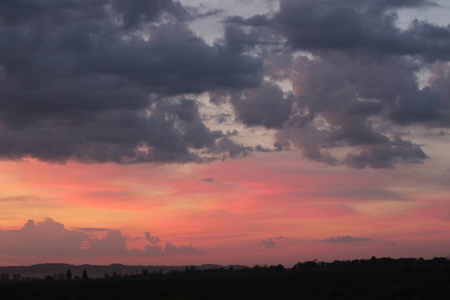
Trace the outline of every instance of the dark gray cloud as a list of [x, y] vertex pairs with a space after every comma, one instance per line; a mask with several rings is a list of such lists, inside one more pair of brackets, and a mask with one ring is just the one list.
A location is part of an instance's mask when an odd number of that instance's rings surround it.
[[[399, 163], [421, 163], [428, 157], [420, 145], [389, 129], [390, 124], [403, 126], [416, 125], [432, 127], [448, 127], [450, 123], [449, 68], [450, 26], [440, 26], [423, 21], [413, 21], [407, 29], [400, 29], [397, 25], [399, 8], [416, 8], [437, 5], [429, 1], [419, 0], [415, 1], [293, 0], [280, 0], [280, 10], [271, 15], [259, 15], [246, 19], [239, 17], [228, 18], [227, 23], [251, 33], [229, 36], [229, 41], [248, 46], [253, 40], [260, 45], [272, 45], [260, 53], [265, 59], [265, 73], [269, 80], [293, 82], [293, 93], [286, 102], [283, 96], [268, 97], [268, 85], [262, 85], [252, 91], [253, 98], [248, 96], [230, 97], [230, 102], [234, 105], [238, 119], [249, 126], [264, 126], [268, 128], [279, 128], [275, 145], [276, 149], [299, 148], [308, 159], [332, 165], [344, 164], [354, 168], [390, 168]], [[427, 86], [420, 86], [417, 74], [426, 69], [431, 70]], [[262, 33], [267, 33], [267, 39], [262, 41]], [[266, 120], [267, 111], [272, 112]]]
[[367, 238], [356, 237], [347, 235], [343, 235], [345, 236], [332, 237], [322, 240], [311, 240], [314, 242], [318, 242], [337, 243], [351, 243], [358, 242], [371, 241], [371, 239]]
[[[372, 146], [369, 150], [359, 152], [355, 154], [351, 153], [346, 156], [345, 162], [348, 166], [356, 168], [363, 168], [367, 167], [376, 168], [388, 168], [399, 162], [408, 163], [419, 163], [427, 157], [427, 156], [419, 146], [408, 141], [404, 141], [398, 138], [397, 137], [394, 141], [388, 144], [381, 144], [376, 146]], [[396, 142], [400, 140], [400, 143]]]
[[429, 1], [376, 1], [364, 0], [360, 1], [346, 0], [333, 1], [329, 0], [314, 1], [310, 0], [280, 0], [280, 9], [273, 21], [281, 26], [283, 33], [287, 34], [288, 43], [294, 48], [309, 50], [336, 50], [378, 52], [399, 55], [421, 55], [429, 60], [448, 60], [450, 56], [447, 50], [449, 46], [450, 28], [441, 27], [425, 22], [413, 22], [409, 28], [405, 31], [400, 30], [396, 25], [398, 15], [394, 9], [404, 7], [414, 7], [431, 5]]
[[161, 17], [165, 13], [170, 15], [178, 19], [189, 19], [189, 13], [179, 2], [170, 0], [153, 0], [149, 1], [135, 0], [124, 1], [120, 0], [113, 0], [112, 2], [114, 11], [123, 25], [125, 29], [131, 29], [155, 20]]
[[224, 38], [227, 46], [233, 51], [242, 51], [248, 49], [256, 45], [261, 41], [254, 36], [245, 32], [242, 27], [230, 24], [225, 27], [225, 36]]
[[[437, 25], [424, 21], [413, 21], [407, 29], [397, 28], [398, 9], [427, 7], [436, 4], [425, 0], [370, 1], [366, 0], [280, 0], [279, 10], [249, 18], [223, 16], [224, 35], [210, 46], [189, 28], [188, 22], [197, 18], [222, 14], [222, 11], [209, 11], [203, 17], [200, 8], [182, 6], [178, 1], [64, 0], [4, 0], [0, 5], [0, 159], [36, 158], [43, 161], [63, 163], [70, 160], [88, 163], [108, 162], [123, 163], [158, 162], [207, 162], [216, 159], [244, 157], [253, 151], [271, 151], [262, 147], [237, 144], [228, 134], [208, 129], [200, 113], [196, 95], [207, 92], [213, 103], [231, 103], [235, 113], [215, 116], [219, 120], [233, 120], [249, 127], [257, 126], [276, 130], [275, 150], [299, 149], [307, 159], [331, 165], [346, 165], [353, 168], [391, 168], [400, 163], [420, 163], [429, 158], [420, 145], [391, 129], [389, 125], [450, 128], [450, 73], [449, 69], [450, 27]], [[416, 76], [425, 70], [430, 74], [428, 82]]]
[[263, 15], [259, 14], [261, 15], [255, 15], [246, 19], [240, 16], [235, 16], [229, 17], [226, 19], [226, 23], [232, 24], [243, 25], [258, 27], [267, 26], [270, 22], [270, 21], [267, 15]]
[[213, 147], [215, 154], [221, 147], [215, 143], [222, 133], [209, 131], [199, 116], [196, 101], [178, 96], [220, 89], [237, 89], [259, 85], [262, 78], [262, 61], [219, 43], [210, 46], [191, 31], [184, 21], [191, 18], [188, 11], [175, 1], [135, 1], [101, 0], [89, 1], [19, 0], [0, 3], [0, 116], [1, 129], [0, 142], [0, 157], [8, 159], [31, 157], [46, 161], [63, 162], [71, 159], [86, 162], [104, 162], [131, 163], [151, 161], [162, 162], [179, 162], [200, 161], [204, 159], [196, 149], [203, 149], [206, 154]]
[[[143, 250], [137, 249], [127, 250], [126, 245], [127, 237], [123, 236], [121, 232], [117, 230], [110, 230], [102, 228], [78, 228], [75, 230], [66, 229], [63, 224], [57, 222], [50, 218], [46, 218], [43, 222], [36, 222], [29, 220], [20, 230], [0, 230], [0, 254], [13, 257], [28, 256], [38, 257], [44, 259], [50, 257], [72, 257], [76, 256], [83, 257], [96, 257], [108, 255], [117, 256], [147, 256], [204, 254], [206, 252], [191, 245], [175, 245], [167, 241], [165, 247], [157, 246], [161, 242], [160, 238], [151, 236], [148, 232], [145, 232], [145, 239], [149, 242]], [[87, 233], [95, 231], [107, 231], [106, 237], [101, 238], [91, 237]]]
[[213, 154], [218, 155], [222, 155], [222, 158], [235, 158], [244, 157], [248, 155], [254, 148], [242, 145], [243, 144], [238, 144], [233, 141], [227, 137], [224, 137], [217, 141], [217, 142], [212, 148], [210, 151]]
[[222, 9], [216, 9], [208, 10], [204, 12], [202, 12], [197, 8], [193, 7], [189, 7], [188, 9], [190, 12], [191, 18], [196, 19], [200, 19], [207, 18], [220, 15], [224, 13], [225, 11]]
[[294, 98], [292, 94], [285, 94], [277, 85], [267, 83], [256, 89], [246, 90], [240, 93], [236, 93], [231, 96], [231, 102], [235, 108], [238, 120], [249, 126], [263, 126], [267, 128], [280, 128], [289, 118], [292, 112], [291, 108], [294, 101]]

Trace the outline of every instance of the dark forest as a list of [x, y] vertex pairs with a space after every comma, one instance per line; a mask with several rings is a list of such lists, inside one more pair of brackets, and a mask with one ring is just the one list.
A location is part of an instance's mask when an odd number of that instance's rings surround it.
[[147, 299], [450, 299], [450, 259], [437, 257], [432, 259], [401, 258], [397, 259], [372, 257], [371, 259], [325, 262], [312, 261], [300, 262], [289, 268], [280, 265], [245, 267], [217, 267], [209, 269], [189, 265], [182, 270], [159, 270], [143, 268], [140, 274], [105, 273], [103, 278], [90, 278], [87, 270], [83, 271], [81, 276], [73, 276], [70, 268], [64, 273], [47, 275], [40, 278], [23, 277], [19, 274], [1, 274], [0, 299]]

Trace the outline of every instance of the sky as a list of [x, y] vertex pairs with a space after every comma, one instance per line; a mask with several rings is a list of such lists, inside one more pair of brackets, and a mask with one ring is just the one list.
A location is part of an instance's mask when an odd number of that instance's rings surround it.
[[306, 260], [328, 261], [380, 257], [446, 257], [450, 255], [450, 16], [450, 1], [402, 0], [183, 0], [17, 0], [0, 2], [0, 265], [27, 265], [39, 263], [173, 265], [223, 264], [262, 265], [282, 264], [288, 267]]

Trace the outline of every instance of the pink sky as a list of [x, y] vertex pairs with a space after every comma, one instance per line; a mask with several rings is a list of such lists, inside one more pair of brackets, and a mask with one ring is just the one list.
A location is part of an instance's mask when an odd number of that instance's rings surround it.
[[[49, 260], [76, 263], [86, 262], [107, 264], [117, 262], [136, 264], [198, 264], [209, 263], [232, 264], [272, 264], [281, 263], [290, 266], [299, 261], [314, 259], [325, 260], [363, 258], [374, 256], [420, 256], [424, 257], [447, 256], [450, 252], [448, 236], [450, 207], [446, 201], [450, 195], [446, 183], [448, 172], [422, 173], [424, 166], [371, 171], [365, 170], [350, 170], [344, 167], [322, 167], [299, 158], [296, 152], [258, 154], [243, 159], [200, 165], [132, 165], [124, 166], [112, 164], [94, 165], [71, 163], [66, 165], [41, 163], [36, 161], [16, 162], [2, 162], [0, 169], [2, 197], [1, 205], [2, 217], [0, 225], [3, 230], [0, 240], [10, 238], [9, 232], [20, 236], [20, 228], [30, 219], [45, 226], [47, 217], [65, 226], [65, 232], [37, 227], [31, 232], [37, 239], [44, 233], [43, 241], [53, 248], [70, 240], [61, 239], [60, 235], [79, 233], [103, 239], [109, 231], [120, 231], [123, 241], [112, 241], [112, 247], [143, 250], [146, 243], [144, 232], [160, 238], [158, 245], [164, 246], [166, 242], [179, 246], [192, 246], [203, 251], [194, 254], [182, 253], [158, 256], [95, 252], [64, 254], [70, 247], [58, 254], [46, 253], [45, 249], [35, 255], [21, 254], [15, 247], [34, 247], [18, 243], [3, 251], [0, 261], [4, 265], [41, 262]], [[87, 231], [86, 228], [109, 229], [101, 231]], [[344, 236], [354, 238], [347, 241]]]
[[386, 256], [427, 258], [450, 255], [450, 34], [448, 2], [436, 1], [258, 0], [64, 1], [54, 6], [54, 1], [40, 0], [25, 6], [18, 0], [0, 6], [0, 265], [22, 265], [50, 262], [105, 264], [113, 263], [167, 265], [218, 264], [282, 264], [289, 267], [298, 262], [314, 259], [328, 261]]

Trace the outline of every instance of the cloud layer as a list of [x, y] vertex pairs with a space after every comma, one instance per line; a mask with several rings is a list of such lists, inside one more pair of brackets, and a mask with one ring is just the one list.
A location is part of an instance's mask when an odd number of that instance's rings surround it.
[[429, 157], [421, 147], [395, 128], [416, 126], [449, 128], [450, 122], [450, 67], [450, 28], [416, 20], [406, 30], [397, 27], [398, 9], [427, 7], [435, 4], [429, 1], [279, 0], [279, 10], [266, 15], [256, 15], [246, 19], [239, 16], [224, 16], [224, 37], [209, 45], [189, 28], [189, 22], [201, 17], [196, 9], [184, 7], [177, 1], [98, 0], [88, 1], [27, 0], [23, 1], [2, 1], [0, 7], [0, 159], [20, 159], [30, 157], [49, 162], [64, 162], [72, 160], [88, 163], [205, 162], [220, 158], [245, 156], [252, 151], [268, 151], [264, 148], [238, 144], [221, 131], [208, 128], [199, 112], [199, 94], [208, 93], [215, 104], [231, 103], [235, 114], [235, 122], [246, 126], [277, 130], [273, 150], [297, 148], [310, 160], [333, 165], [342, 164], [355, 168], [389, 168], [398, 163], [420, 163]]
[[[0, 157], [10, 159], [32, 157], [51, 162], [64, 162], [70, 159], [85, 162], [114, 162], [118, 163], [157, 162], [179, 162], [202, 161], [212, 147], [215, 153], [227, 153], [229, 147], [214, 147], [223, 135], [220, 131], [210, 131], [201, 120], [195, 100], [176, 96], [190, 95], [223, 88], [237, 89], [257, 85], [261, 80], [262, 62], [258, 59], [218, 45], [208, 45], [191, 31], [185, 21], [192, 17], [180, 3], [172, 1], [119, 1], [113, 0], [75, 1], [25, 1], [3, 1], [0, 5], [0, 93]], [[202, 150], [206, 155], [200, 155], [197, 150]]]
[[[122, 235], [120, 231], [100, 228], [79, 228], [75, 230], [66, 229], [63, 224], [57, 222], [48, 217], [45, 221], [36, 223], [30, 219], [20, 230], [0, 230], [0, 254], [16, 257], [27, 256], [44, 258], [49, 257], [90, 257], [113, 256], [123, 257], [130, 256], [156, 256], [179, 255], [206, 254], [206, 252], [191, 245], [175, 245], [167, 241], [164, 247], [159, 245], [161, 239], [158, 237], [153, 237], [146, 231], [145, 238], [148, 242], [143, 250], [137, 249], [127, 249], [126, 244], [127, 238]], [[101, 238], [92, 237], [85, 232], [102, 231], [108, 231], [105, 237]]]
[[[433, 4], [428, 1], [414, 1], [280, 0], [280, 10], [271, 15], [260, 15], [245, 19], [239, 17], [229, 18], [228, 23], [251, 32], [247, 35], [238, 36], [242, 45], [248, 45], [256, 39], [259, 50], [266, 59], [266, 72], [272, 81], [291, 82], [293, 95], [287, 96], [293, 106], [288, 110], [280, 109], [287, 103], [274, 94], [265, 93], [259, 97], [252, 97], [267, 88], [263, 85], [239, 101], [232, 96], [230, 102], [234, 105], [241, 120], [249, 126], [264, 126], [268, 128], [280, 128], [277, 135], [277, 148], [292, 146], [300, 149], [304, 156], [312, 160], [328, 164], [343, 164], [355, 168], [381, 168], [392, 167], [397, 163], [420, 163], [428, 157], [419, 144], [405, 139], [405, 135], [394, 129], [401, 126], [418, 125], [428, 127], [448, 127], [450, 122], [449, 69], [450, 27], [443, 27], [423, 21], [413, 21], [405, 31], [397, 26], [397, 9], [425, 7]], [[268, 99], [278, 102], [277, 109], [271, 109], [271, 123], [266, 122], [261, 111], [268, 103]], [[426, 71], [431, 73], [425, 85], [420, 85], [425, 79], [417, 76]], [[257, 113], [259, 117], [245, 118], [247, 111]], [[230, 44], [238, 43], [233, 40]]]

